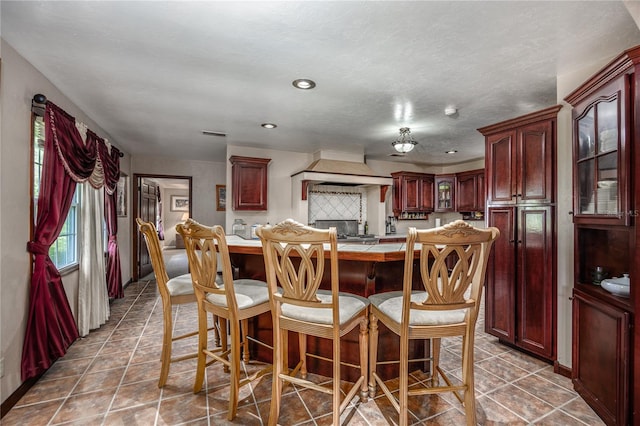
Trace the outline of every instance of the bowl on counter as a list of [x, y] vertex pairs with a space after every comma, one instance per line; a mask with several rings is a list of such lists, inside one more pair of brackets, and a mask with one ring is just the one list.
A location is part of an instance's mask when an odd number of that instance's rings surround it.
[[628, 274], [623, 274], [623, 277], [619, 277], [609, 278], [602, 280], [600, 284], [606, 290], [612, 294], [617, 296], [624, 297], [629, 297], [630, 293], [630, 280]]

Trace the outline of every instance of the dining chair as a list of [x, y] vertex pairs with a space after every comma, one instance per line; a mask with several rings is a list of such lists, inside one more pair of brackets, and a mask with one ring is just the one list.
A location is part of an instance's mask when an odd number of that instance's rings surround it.
[[[468, 425], [476, 425], [473, 360], [475, 326], [479, 311], [484, 284], [487, 261], [493, 242], [499, 235], [498, 228], [478, 229], [460, 220], [437, 228], [420, 230], [410, 227], [407, 234], [402, 290], [370, 295], [370, 366], [369, 383], [370, 397], [375, 397], [377, 384], [399, 414], [399, 425], [408, 425], [408, 396], [452, 392], [463, 405]], [[399, 389], [397, 399], [377, 372], [378, 332], [378, 320], [400, 338], [399, 359]], [[429, 386], [409, 386], [409, 363], [424, 360], [408, 360], [409, 341], [415, 339], [430, 340], [432, 344]], [[456, 381], [447, 376], [439, 364], [440, 338], [458, 336], [462, 339], [461, 362], [461, 381]], [[412, 291], [415, 272], [418, 289]], [[439, 377], [445, 382], [440, 384]]]
[[[337, 238], [336, 228], [316, 229], [288, 219], [278, 224], [259, 227], [257, 232], [262, 244], [266, 274], [270, 297], [274, 337], [274, 367], [269, 425], [276, 425], [280, 413], [283, 384], [287, 382], [332, 395], [333, 424], [338, 426], [341, 413], [359, 390], [362, 400], [367, 400], [368, 301], [365, 297], [339, 292]], [[359, 353], [360, 365], [345, 364], [360, 369], [360, 376], [349, 389], [345, 389], [346, 395], [341, 402], [341, 364], [340, 339], [356, 327], [359, 327]], [[333, 363], [333, 375], [331, 388], [317, 384], [307, 379], [307, 356], [313, 356]], [[306, 335], [332, 340], [333, 359], [307, 353]], [[300, 360], [294, 370], [289, 372], [288, 357], [288, 331], [298, 333]], [[329, 278], [330, 290], [323, 290], [319, 288], [325, 277], [325, 268]]]
[[[185, 223], [176, 225], [177, 232], [183, 237], [192, 276], [192, 280], [198, 307], [198, 356], [196, 376], [193, 390], [195, 394], [202, 389], [206, 367], [216, 362], [220, 362], [225, 370], [230, 372], [230, 388], [228, 420], [233, 420], [236, 415], [240, 388], [254, 380], [270, 372], [272, 366], [268, 364], [258, 370], [247, 378], [241, 379], [240, 365], [242, 361], [249, 362], [249, 340], [261, 344], [262, 343], [248, 336], [248, 319], [270, 311], [269, 298], [266, 282], [250, 279], [234, 279], [224, 229], [218, 225], [210, 227], [201, 224], [189, 218]], [[228, 326], [230, 342], [227, 341], [226, 332], [222, 337], [222, 346], [212, 350], [208, 346], [207, 313], [213, 313]], [[217, 269], [222, 269], [222, 281], [218, 279]]]
[[163, 334], [161, 358], [161, 371], [158, 386], [163, 387], [166, 383], [171, 363], [197, 358], [196, 352], [172, 358], [172, 347], [174, 341], [188, 338], [198, 334], [198, 330], [173, 336], [173, 314], [172, 309], [174, 305], [196, 303], [196, 298], [193, 288], [191, 274], [184, 274], [170, 279], [168, 276], [156, 228], [153, 223], [144, 221], [140, 218], [135, 218], [139, 229], [145, 240], [154, 273], [157, 286], [161, 297], [163, 318]]

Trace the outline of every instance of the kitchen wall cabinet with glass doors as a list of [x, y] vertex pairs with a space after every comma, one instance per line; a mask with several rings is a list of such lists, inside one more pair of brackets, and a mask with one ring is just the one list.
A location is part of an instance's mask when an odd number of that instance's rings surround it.
[[[639, 263], [637, 218], [640, 181], [638, 174], [640, 155], [632, 151], [640, 125], [638, 114], [640, 103], [635, 93], [639, 87], [640, 46], [624, 52], [565, 98], [573, 107], [573, 180], [574, 266], [572, 356], [572, 379], [575, 389], [607, 425], [640, 424], [640, 323], [637, 318], [639, 301], [636, 282], [640, 271]], [[609, 293], [603, 286], [603, 279], [621, 276], [628, 273], [630, 277], [629, 296]]]

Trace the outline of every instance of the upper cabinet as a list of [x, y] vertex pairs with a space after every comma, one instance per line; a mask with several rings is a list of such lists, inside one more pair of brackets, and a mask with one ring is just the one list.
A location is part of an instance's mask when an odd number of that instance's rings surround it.
[[425, 218], [427, 214], [434, 211], [434, 175], [430, 174], [410, 172], [395, 172], [391, 174], [393, 181], [393, 212], [396, 217], [405, 218]]
[[556, 118], [561, 105], [553, 107], [515, 119], [478, 129], [486, 138], [486, 156], [487, 202], [493, 205], [513, 205], [520, 204], [535, 205], [553, 203], [555, 198], [554, 175]]
[[235, 156], [231, 156], [229, 160], [232, 164], [232, 210], [258, 211], [267, 210], [267, 199], [268, 165], [271, 159]]
[[628, 152], [629, 145], [627, 140], [630, 136], [628, 115], [630, 98], [628, 74], [624, 74], [586, 96], [568, 98], [574, 107], [573, 113], [574, 155], [574, 223], [591, 223], [628, 225], [629, 190], [628, 179], [630, 156]]
[[456, 176], [452, 173], [447, 175], [435, 175], [435, 212], [450, 212], [455, 211], [455, 190]]
[[485, 208], [485, 174], [484, 169], [479, 169], [457, 173], [456, 176], [456, 190], [455, 194], [456, 202], [456, 211], [461, 212], [483, 212]]

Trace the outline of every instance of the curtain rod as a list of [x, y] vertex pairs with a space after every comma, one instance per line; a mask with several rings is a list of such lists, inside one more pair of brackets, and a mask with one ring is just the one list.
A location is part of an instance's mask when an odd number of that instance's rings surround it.
[[[37, 115], [43, 117], [45, 112], [45, 107], [48, 101], [45, 95], [41, 94], [35, 94], [32, 100], [32, 112]], [[124, 158], [124, 153], [121, 151], [119, 151], [119, 156]]]

